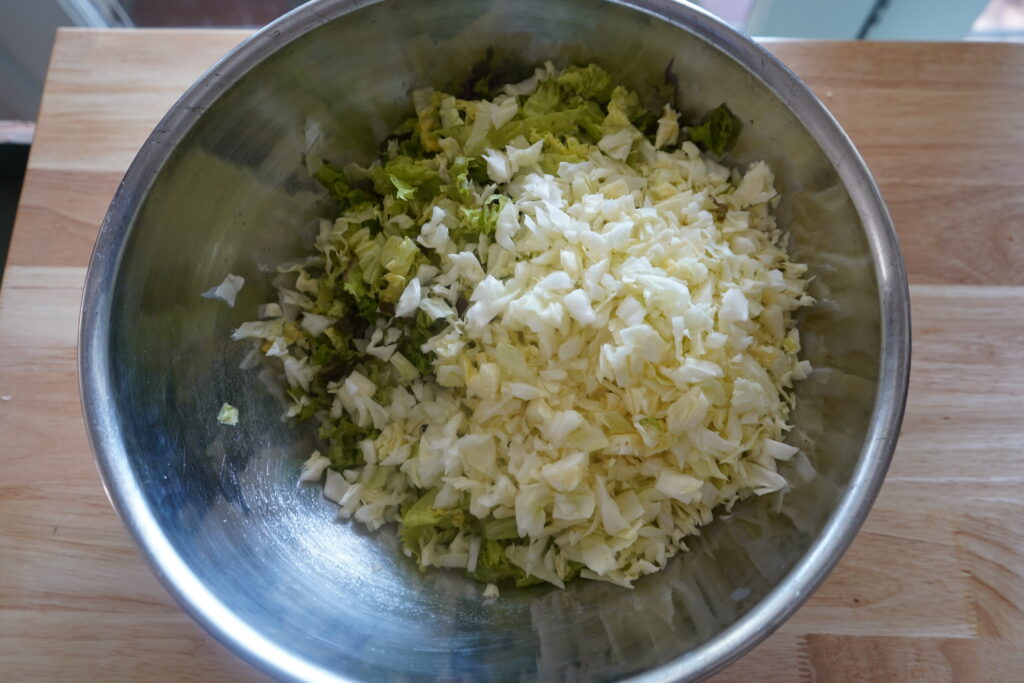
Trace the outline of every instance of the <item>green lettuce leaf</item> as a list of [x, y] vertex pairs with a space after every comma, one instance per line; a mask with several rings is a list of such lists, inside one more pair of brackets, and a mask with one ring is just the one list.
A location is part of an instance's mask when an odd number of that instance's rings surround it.
[[398, 351], [421, 375], [428, 376], [433, 374], [433, 354], [422, 351], [422, 345], [442, 331], [447, 324], [441, 320], [431, 320], [428, 315], [421, 311], [409, 322], [404, 322], [409, 319], [403, 319], [403, 333], [398, 342]]
[[491, 518], [482, 522], [483, 532], [484, 539], [495, 540], [504, 540], [519, 539], [516, 520], [514, 516], [506, 518], [498, 519]]
[[723, 103], [706, 115], [700, 124], [687, 129], [688, 138], [699, 146], [702, 150], [710, 152], [720, 157], [729, 152], [738, 140], [742, 127], [742, 121], [731, 112], [727, 105]]
[[602, 123], [605, 117], [599, 105], [593, 102], [586, 102], [577, 107], [527, 116], [522, 118], [518, 116], [497, 130], [493, 130], [488, 136], [488, 141], [492, 146], [500, 149], [517, 137], [522, 136], [529, 138], [535, 136], [576, 137], [595, 142], [603, 136]]
[[419, 498], [408, 510], [403, 513], [401, 521], [403, 527], [410, 528], [425, 526], [437, 526], [442, 520], [446, 518], [447, 512], [433, 507], [439, 488], [433, 488]]
[[544, 133], [543, 135], [533, 134], [529, 137], [531, 144], [542, 139], [544, 143], [540, 163], [542, 170], [547, 173], [556, 173], [560, 162], [577, 163], [587, 160], [597, 147], [593, 144], [582, 142], [573, 136], [556, 136], [550, 133]]
[[559, 110], [562, 103], [562, 90], [556, 81], [549, 80], [540, 84], [536, 90], [526, 98], [520, 109], [519, 113], [525, 118], [546, 114]]
[[316, 178], [331, 194], [338, 202], [342, 210], [360, 209], [378, 202], [380, 198], [368, 191], [358, 187], [354, 187], [346, 174], [325, 160], [316, 174]]
[[633, 125], [633, 121], [641, 116], [645, 110], [640, 101], [638, 94], [621, 86], [616, 86], [613, 91], [607, 107], [607, 114], [602, 127], [605, 133], [613, 133], [624, 127]]
[[505, 195], [494, 194], [489, 197], [482, 206], [475, 208], [460, 207], [460, 219], [459, 228], [452, 232], [454, 237], [465, 240], [481, 235], [491, 235], [495, 232], [498, 215], [508, 201]]
[[366, 429], [361, 428], [350, 420], [348, 416], [344, 415], [329, 426], [325, 423], [321, 425], [319, 436], [328, 442], [329, 446], [327, 456], [331, 461], [331, 467], [339, 471], [357, 467], [361, 467], [365, 464], [361, 451], [358, 447], [359, 442], [368, 439], [376, 439], [380, 433], [372, 428]]
[[384, 170], [396, 191], [396, 195], [403, 200], [409, 200], [417, 198], [428, 199], [436, 195], [441, 183], [436, 159], [417, 159], [407, 156], [398, 156], [384, 164]]
[[482, 544], [478, 559], [476, 570], [472, 572], [466, 572], [468, 576], [484, 583], [497, 583], [505, 581], [513, 581], [517, 587], [522, 587], [542, 583], [542, 580], [527, 574], [524, 570], [510, 562], [505, 551], [505, 546], [501, 541], [493, 540], [485, 540]]
[[612, 89], [612, 79], [606, 71], [594, 64], [590, 64], [584, 67], [572, 66], [565, 69], [558, 78], [557, 82], [564, 90], [572, 92], [584, 99], [591, 100], [604, 105], [610, 100]]

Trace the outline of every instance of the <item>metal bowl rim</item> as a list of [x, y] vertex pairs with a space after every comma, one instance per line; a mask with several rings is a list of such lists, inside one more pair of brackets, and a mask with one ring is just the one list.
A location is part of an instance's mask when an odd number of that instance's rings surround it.
[[[906, 273], [892, 221], [875, 182], [857, 150], [827, 109], [786, 66], [759, 44], [698, 7], [676, 0], [605, 0], [662, 20], [703, 40], [743, 66], [786, 103], [823, 150], [845, 186], [860, 217], [875, 266], [881, 315], [881, 358], [873, 412], [861, 454], [844, 494], [817, 539], [784, 579], [752, 610], [703, 645], [635, 678], [649, 683], [707, 677], [746, 653], [786, 621], [823, 581], [855, 537], [880, 489], [892, 457], [904, 413], [910, 369], [910, 305]], [[80, 395], [88, 436], [108, 498], [160, 581], [190, 615], [221, 642], [265, 672], [284, 680], [348, 681], [344, 674], [318, 667], [262, 635], [238, 617], [207, 588], [175, 550], [146, 503], [141, 484], [134, 476], [119, 436], [118, 419], [109, 402], [113, 391], [108, 354], [112, 293], [124, 248], [146, 194], [178, 142], [216, 99], [268, 55], [323, 24], [383, 0], [324, 0], [300, 6], [250, 36], [209, 69], [185, 92], [154, 129], [127, 170], [101, 225], [83, 289], [79, 337]]]

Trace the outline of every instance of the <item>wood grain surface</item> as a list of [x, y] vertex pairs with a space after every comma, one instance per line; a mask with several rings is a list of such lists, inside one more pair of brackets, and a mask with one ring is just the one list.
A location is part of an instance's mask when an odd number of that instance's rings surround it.
[[[720, 681], [1006, 681], [1024, 678], [1024, 371], [1024, 45], [779, 42], [768, 46], [815, 90], [844, 126], [873, 170], [894, 217], [911, 278], [914, 331], [913, 371], [905, 425], [889, 477], [862, 532], [830, 578], [781, 630], [716, 678]], [[214, 641], [179, 608], [150, 573], [105, 498], [84, 433], [77, 391], [76, 338], [81, 287], [96, 231], [122, 174], [157, 120], [188, 85], [245, 35], [239, 31], [61, 31], [55, 44], [0, 300], [0, 680], [259, 680], [263, 677]]]

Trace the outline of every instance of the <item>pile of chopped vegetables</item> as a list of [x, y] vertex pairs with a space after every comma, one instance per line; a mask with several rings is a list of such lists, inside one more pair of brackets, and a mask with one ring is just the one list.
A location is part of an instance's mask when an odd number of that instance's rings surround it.
[[422, 566], [454, 567], [487, 584], [547, 582], [559, 586], [578, 576], [629, 586], [638, 577], [659, 570], [701, 526], [742, 498], [777, 491], [788, 485], [775, 466], [798, 451], [783, 442], [793, 402], [792, 383], [808, 373], [791, 313], [807, 303], [805, 266], [792, 262], [771, 212], [777, 197], [771, 171], [763, 162], [732, 170], [717, 161], [737, 139], [741, 124], [724, 105], [688, 128], [668, 102], [655, 112], [596, 65], [558, 70], [548, 63], [528, 79], [469, 100], [429, 89], [413, 93], [416, 116], [398, 128], [372, 166], [340, 168], [313, 158], [316, 177], [337, 201], [337, 219], [322, 220], [313, 256], [279, 267], [278, 299], [234, 332], [234, 339], [256, 338], [264, 355], [283, 370], [289, 387], [289, 417], [316, 420], [324, 446], [306, 461], [301, 479], [320, 482], [344, 518], [354, 518], [371, 529], [397, 522], [405, 551]]

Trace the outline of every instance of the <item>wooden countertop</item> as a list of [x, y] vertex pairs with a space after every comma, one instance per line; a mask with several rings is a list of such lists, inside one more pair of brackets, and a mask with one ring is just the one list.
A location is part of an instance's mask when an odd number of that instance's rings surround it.
[[[888, 479], [864, 528], [832, 576], [782, 629], [717, 678], [721, 681], [864, 680], [1020, 680], [1024, 673], [1024, 291], [1024, 46], [1004, 44], [773, 42], [768, 46], [805, 79], [836, 115], [866, 158], [891, 208], [910, 274], [914, 331], [913, 373], [904, 429]], [[263, 677], [213, 640], [179, 608], [151, 574], [106, 500], [85, 436], [76, 383], [76, 336], [81, 289], [95, 234], [122, 174], [157, 120], [200, 73], [248, 34], [240, 31], [60, 31], [55, 46], [0, 297], [0, 677], [9, 680], [258, 680]]]

